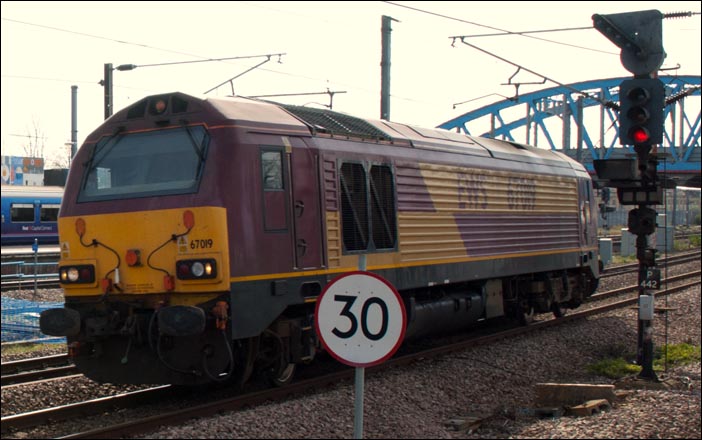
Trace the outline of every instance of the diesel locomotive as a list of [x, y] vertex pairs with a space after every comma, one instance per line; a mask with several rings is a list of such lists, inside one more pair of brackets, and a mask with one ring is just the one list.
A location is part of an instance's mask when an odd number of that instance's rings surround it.
[[174, 93], [146, 97], [110, 117], [86, 139], [73, 161], [59, 215], [60, 278], [65, 294], [65, 306], [43, 312], [40, 319], [42, 333], [67, 337], [68, 350], [79, 370], [94, 381], [129, 384], [164, 383], [192, 385], [229, 381], [243, 383], [254, 373], [263, 374], [280, 386], [292, 380], [297, 365], [310, 362], [322, 348], [314, 328], [315, 303], [326, 284], [340, 274], [357, 269], [362, 254], [369, 270], [386, 279], [400, 292], [407, 312], [406, 339], [460, 329], [482, 320], [504, 316], [528, 323], [535, 313], [562, 314], [596, 291], [599, 271], [592, 181], [583, 166], [560, 153], [515, 143], [379, 120], [362, 119], [338, 112], [236, 97], [204, 98]]

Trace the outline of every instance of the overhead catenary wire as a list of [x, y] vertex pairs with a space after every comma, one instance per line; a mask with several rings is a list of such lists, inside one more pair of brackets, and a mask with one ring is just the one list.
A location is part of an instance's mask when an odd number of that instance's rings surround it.
[[[385, 1], [385, 3], [404, 8], [427, 14], [476, 26], [498, 31], [502, 33], [501, 35], [517, 35], [559, 45], [563, 45], [580, 49], [612, 55], [618, 55], [617, 53], [575, 45], [554, 40], [528, 35], [529, 33], [544, 32], [552, 32], [557, 30], [542, 30], [518, 32], [514, 32], [492, 26], [482, 24], [441, 14], [388, 1]], [[588, 27], [584, 27], [565, 29], [562, 30], [577, 30], [592, 29], [592, 25]]]
[[[2, 19], [6, 21], [67, 33], [85, 37], [99, 39], [116, 43], [130, 45], [160, 51], [174, 53], [202, 59], [203, 61], [212, 60], [212, 58], [190, 53], [183, 51], [164, 48], [142, 43], [123, 40], [82, 32], [45, 25], [3, 17]], [[511, 33], [510, 31], [487, 25], [444, 15], [392, 2], [387, 1], [388, 4], [447, 19], [454, 20], [506, 33]], [[271, 72], [295, 77], [299, 77], [307, 79], [320, 79], [318, 78], [311, 78], [306, 76], [290, 74], [285, 72], [280, 72], [271, 70]], [[530, 37], [537, 39], [558, 44], [563, 43], [547, 39], [536, 37]], [[581, 49], [590, 50], [594, 50], [589, 48], [581, 47]], [[262, 68], [260, 70], [269, 71], [269, 69]], [[404, 98], [395, 96], [398, 98], [412, 100], [409, 98]], [[229, 81], [225, 81], [224, 84]]]
[[582, 91], [547, 76], [534, 71], [500, 56], [470, 43], [466, 42], [464, 37], [452, 37], [454, 40], [459, 39], [464, 44], [470, 47], [509, 64], [524, 70], [543, 79], [554, 83], [586, 98], [591, 99], [602, 104], [603, 106], [617, 110], [619, 107], [616, 103], [604, 100], [598, 97]]

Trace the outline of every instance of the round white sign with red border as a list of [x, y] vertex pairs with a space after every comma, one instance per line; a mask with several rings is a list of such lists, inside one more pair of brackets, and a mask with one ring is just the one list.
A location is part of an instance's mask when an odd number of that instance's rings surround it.
[[315, 312], [315, 325], [317, 333], [325, 349], [337, 360], [348, 365], [358, 367], [367, 367], [379, 364], [390, 358], [403, 342], [406, 326], [406, 314], [403, 301], [396, 289], [386, 280], [372, 272], [354, 271], [337, 277], [327, 285], [318, 299]]

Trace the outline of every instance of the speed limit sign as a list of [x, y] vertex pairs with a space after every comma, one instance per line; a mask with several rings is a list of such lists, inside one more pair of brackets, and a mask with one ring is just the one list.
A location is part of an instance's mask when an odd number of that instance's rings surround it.
[[324, 347], [334, 358], [347, 365], [358, 367], [366, 367], [380, 364], [392, 356], [403, 342], [406, 325], [406, 314], [403, 301], [394, 287], [383, 278], [370, 272], [357, 271], [341, 275], [329, 283], [318, 299], [315, 312], [316, 331]]

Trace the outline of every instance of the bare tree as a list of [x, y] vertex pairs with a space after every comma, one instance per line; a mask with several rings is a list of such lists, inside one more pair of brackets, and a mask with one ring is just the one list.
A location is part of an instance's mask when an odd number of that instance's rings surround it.
[[59, 149], [58, 151], [54, 151], [53, 154], [49, 153], [49, 156], [45, 158], [44, 165], [45, 163], [45, 169], [60, 168], [70, 168], [70, 158], [71, 150], [69, 144], [67, 149]]
[[28, 143], [23, 147], [26, 157], [43, 158], [45, 145], [46, 136], [41, 128], [36, 116], [32, 116], [32, 126], [27, 129], [27, 133]]

